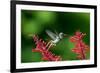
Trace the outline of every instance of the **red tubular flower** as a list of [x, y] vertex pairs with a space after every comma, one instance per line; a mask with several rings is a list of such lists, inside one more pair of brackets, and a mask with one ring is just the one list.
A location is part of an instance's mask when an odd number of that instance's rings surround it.
[[84, 43], [82, 39], [83, 39], [83, 37], [87, 34], [84, 34], [79, 31], [77, 31], [74, 36], [70, 37], [70, 41], [74, 43], [75, 44], [75, 48], [72, 49], [72, 51], [76, 53], [78, 55], [77, 58], [80, 59], [86, 59], [86, 53], [89, 49], [89, 46]]
[[61, 57], [60, 56], [56, 56], [53, 54], [51, 54], [53, 53], [48, 50], [50, 47], [48, 49], [49, 44], [48, 47], [46, 42], [45, 42], [41, 39], [39, 39], [39, 37], [35, 35], [34, 34], [33, 38], [35, 42], [36, 46], [36, 48], [31, 50], [33, 51], [31, 52], [40, 52], [41, 53], [43, 57], [42, 56], [42, 60], [55, 61], [60, 61], [61, 59]]

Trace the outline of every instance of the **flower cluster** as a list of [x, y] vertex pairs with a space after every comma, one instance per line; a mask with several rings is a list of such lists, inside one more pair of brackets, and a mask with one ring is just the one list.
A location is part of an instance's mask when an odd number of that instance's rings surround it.
[[[40, 52], [42, 55], [42, 60], [53, 61], [60, 61], [63, 59], [59, 56], [57, 56], [50, 51], [49, 49], [55, 45], [51, 45], [50, 42], [47, 42], [47, 43], [41, 39], [36, 35], [34, 35], [33, 38], [36, 45], [36, 48], [31, 50], [33, 51], [31, 52]], [[76, 53], [77, 54], [77, 58], [81, 60], [87, 59], [86, 58], [86, 54], [89, 50], [89, 46], [87, 45], [83, 42], [83, 38], [86, 34], [81, 33], [83, 32], [78, 31], [74, 33], [76, 34], [75, 35], [70, 37], [70, 41], [73, 43], [74, 43], [75, 46], [74, 47], [72, 50], [72, 52]]]
[[71, 50], [74, 52], [78, 55], [77, 58], [79, 59], [83, 59], [81, 60], [86, 59], [86, 53], [89, 49], [89, 46], [84, 43], [82, 39], [83, 39], [83, 38], [86, 34], [81, 33], [80, 31], [77, 31], [74, 36], [70, 37], [70, 41], [74, 43], [75, 45], [75, 47]]
[[47, 43], [41, 39], [38, 39], [40, 38], [36, 35], [34, 35], [33, 38], [35, 42], [36, 46], [36, 48], [31, 50], [33, 51], [31, 52], [40, 52], [42, 55], [42, 60], [53, 61], [60, 61], [61, 59], [61, 57], [59, 56], [54, 55], [53, 53], [49, 51], [50, 46], [49, 48], [48, 45], [49, 47], [48, 43]]

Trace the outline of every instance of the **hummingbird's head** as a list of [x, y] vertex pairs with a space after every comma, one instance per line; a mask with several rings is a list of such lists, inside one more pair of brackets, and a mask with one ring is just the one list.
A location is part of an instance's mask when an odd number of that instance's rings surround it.
[[67, 34], [65, 34], [61, 32], [60, 34], [59, 32], [59, 36], [62, 40], [62, 38], [67, 36]]

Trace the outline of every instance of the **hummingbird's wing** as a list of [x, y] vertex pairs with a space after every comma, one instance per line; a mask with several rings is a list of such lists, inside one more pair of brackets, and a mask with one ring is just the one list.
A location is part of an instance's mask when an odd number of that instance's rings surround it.
[[55, 34], [59, 37], [59, 33], [55, 30], [55, 32], [54, 30]]
[[55, 40], [57, 37], [57, 35], [49, 30], [46, 30], [46, 34], [47, 33], [50, 38], [51, 36], [51, 39]]

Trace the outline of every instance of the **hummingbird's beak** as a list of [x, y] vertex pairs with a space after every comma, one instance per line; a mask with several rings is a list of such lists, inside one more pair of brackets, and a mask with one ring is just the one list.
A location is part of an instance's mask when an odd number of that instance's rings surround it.
[[67, 37], [69, 35], [65, 34], [64, 33], [64, 37]]

